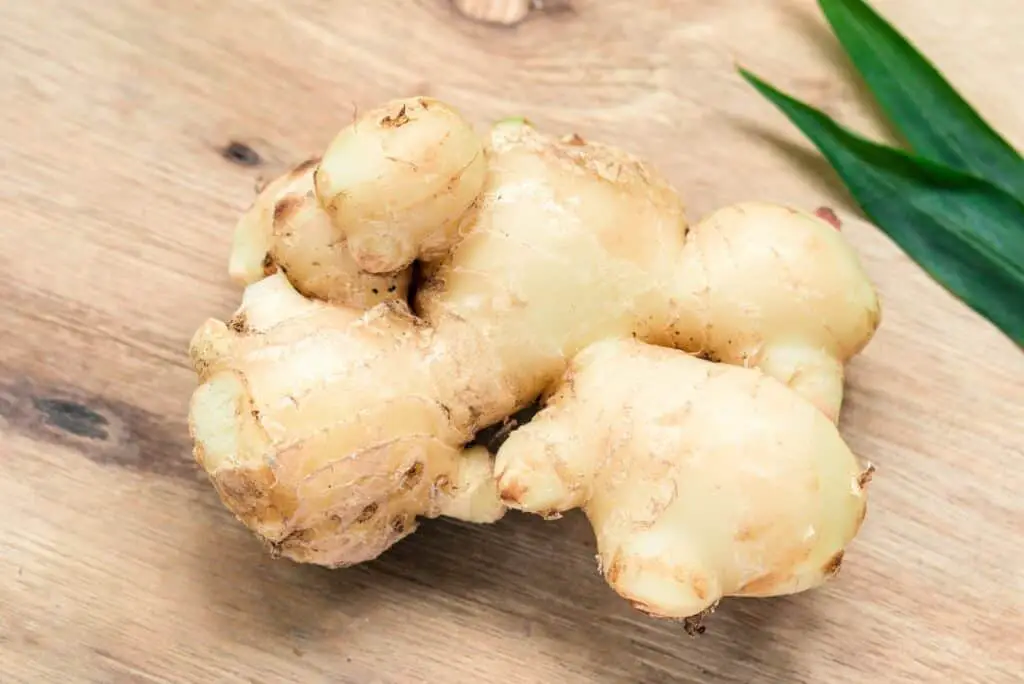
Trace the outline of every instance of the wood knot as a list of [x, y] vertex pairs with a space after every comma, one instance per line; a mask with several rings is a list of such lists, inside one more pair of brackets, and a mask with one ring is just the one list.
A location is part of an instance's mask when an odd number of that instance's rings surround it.
[[97, 440], [105, 440], [110, 436], [107, 429], [109, 422], [107, 418], [84, 405], [70, 400], [45, 398], [34, 398], [33, 403], [36, 409], [42, 413], [44, 422], [49, 426], [79, 437]]
[[238, 141], [231, 141], [221, 149], [221, 154], [223, 158], [233, 163], [241, 166], [252, 167], [259, 166], [262, 162], [262, 158], [253, 148], [246, 144]]

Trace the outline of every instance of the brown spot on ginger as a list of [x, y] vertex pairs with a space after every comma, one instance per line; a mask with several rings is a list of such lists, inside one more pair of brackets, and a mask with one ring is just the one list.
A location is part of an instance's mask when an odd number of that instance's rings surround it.
[[844, 551], [840, 550], [830, 558], [823, 568], [822, 570], [825, 577], [832, 577], [839, 573], [844, 556]]
[[500, 493], [501, 500], [507, 504], [520, 504], [523, 500], [528, 492], [527, 487], [518, 481], [514, 481], [505, 486]]
[[257, 523], [281, 518], [284, 511], [274, 511], [275, 503], [271, 494], [276, 479], [271, 469], [265, 466], [254, 469], [226, 469], [216, 472], [212, 482], [228, 508], [248, 526], [254, 529]]
[[302, 176], [312, 168], [319, 164], [321, 160], [320, 157], [314, 157], [304, 161], [296, 166], [290, 173], [291, 178], [297, 178]]
[[814, 215], [830, 224], [837, 230], [841, 230], [841, 221], [833, 209], [823, 206], [814, 211]]
[[407, 531], [407, 519], [403, 516], [397, 516], [391, 520], [390, 526], [393, 532], [398, 535], [401, 535]]
[[708, 583], [706, 578], [699, 575], [697, 575], [692, 578], [691, 583], [694, 593], [700, 600], [706, 600], [708, 593]]
[[229, 329], [237, 333], [244, 333], [247, 329], [247, 320], [244, 312], [239, 312], [228, 321], [227, 326]]
[[407, 114], [407, 106], [403, 104], [397, 114], [393, 116], [389, 115], [383, 118], [380, 123], [383, 128], [398, 128], [410, 122], [410, 120]]
[[605, 576], [608, 583], [614, 586], [622, 573], [623, 567], [623, 563], [620, 554], [616, 554], [609, 565], [605, 572]]
[[876, 469], [874, 465], [870, 465], [859, 475], [857, 483], [859, 488], [863, 490], [872, 481]]
[[706, 632], [706, 626], [703, 624], [705, 619], [714, 613], [718, 605], [717, 601], [696, 615], [684, 618], [683, 623], [684, 629], [689, 636], [694, 637], [702, 635]]
[[277, 267], [274, 260], [272, 255], [268, 252], [263, 258], [262, 265], [264, 276], [269, 276], [273, 274], [277, 271]]
[[401, 489], [408, 491], [417, 485], [423, 477], [424, 467], [422, 462], [416, 461], [403, 475], [401, 485]]
[[376, 513], [378, 509], [378, 503], [371, 503], [364, 507], [355, 520], [356, 523], [363, 523], [369, 521]]
[[294, 195], [290, 195], [284, 197], [277, 202], [274, 207], [273, 220], [275, 226], [281, 223], [286, 222], [304, 205], [304, 198]]

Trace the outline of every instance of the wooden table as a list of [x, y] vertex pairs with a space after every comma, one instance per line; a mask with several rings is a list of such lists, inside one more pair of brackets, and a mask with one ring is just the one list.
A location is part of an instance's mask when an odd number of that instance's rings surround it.
[[[195, 380], [185, 355], [189, 337], [204, 318], [230, 315], [240, 296], [225, 274], [231, 228], [259, 183], [320, 149], [355, 110], [401, 94], [432, 94], [457, 105], [482, 126], [506, 115], [526, 114], [539, 125], [617, 143], [654, 160], [680, 188], [694, 217], [736, 200], [759, 199], [851, 209], [833, 175], [791, 127], [733, 73], [735, 59], [869, 133], [888, 137], [808, 0], [577, 1], [573, 10], [535, 14], [514, 29], [465, 21], [443, 0], [375, 2], [350, 0], [102, 0], [9, 0], [0, 9], [2, 75], [0, 211], [0, 295], [0, 683], [27, 682], [545, 682], [1015, 682], [1024, 670], [1024, 354], [932, 282], [872, 227], [848, 221], [846, 229], [885, 299], [884, 325], [871, 347], [851, 365], [843, 430], [854, 450], [878, 466], [868, 519], [838, 579], [822, 590], [787, 599], [727, 601], [695, 641], [676, 625], [646, 619], [612, 594], [595, 571], [591, 531], [578, 514], [553, 524], [514, 514], [493, 528], [434, 521], [375, 563], [336, 572], [271, 560], [223, 508], [192, 462], [184, 415]], [[1024, 15], [1017, 0], [877, 0], [877, 6], [908, 32], [1018, 148], [1024, 141]]]

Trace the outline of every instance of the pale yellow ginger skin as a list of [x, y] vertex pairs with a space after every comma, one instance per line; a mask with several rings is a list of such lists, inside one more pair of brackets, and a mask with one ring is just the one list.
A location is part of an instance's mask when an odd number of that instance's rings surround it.
[[867, 510], [862, 469], [831, 423], [819, 410], [761, 371], [707, 362], [676, 351], [632, 341], [611, 340], [594, 344], [579, 354], [549, 403], [530, 423], [512, 433], [500, 450], [495, 467], [502, 496], [512, 507], [550, 517], [578, 507], [584, 510], [596, 532], [600, 566], [608, 583], [641, 611], [664, 617], [687, 618], [711, 609], [724, 596], [773, 596], [806, 590], [822, 583], [838, 570], [844, 548], [854, 537]]
[[487, 171], [482, 142], [469, 123], [453, 109], [433, 99], [422, 97], [390, 103], [367, 113], [354, 124], [342, 130], [330, 144], [314, 175], [317, 195], [336, 227], [346, 238], [354, 260], [365, 272], [390, 273], [408, 267], [416, 258], [430, 262], [445, 256], [466, 225], [465, 214], [481, 191]]
[[236, 225], [229, 272], [233, 279], [246, 285], [254, 283], [279, 270], [286, 273], [293, 286], [305, 296], [360, 308], [368, 308], [381, 302], [405, 300], [408, 292], [410, 273], [408, 269], [391, 274], [373, 274], [362, 271], [351, 255], [343, 235], [336, 228], [314, 193], [313, 174], [319, 161], [309, 160], [265, 187]]
[[[252, 265], [273, 254], [276, 237], [237, 240], [231, 264], [248, 264], [244, 302], [230, 322], [209, 321], [194, 335], [191, 352], [200, 380], [189, 414], [197, 455], [229, 508], [280, 555], [307, 562], [339, 567], [375, 558], [414, 529], [418, 518], [448, 515], [482, 523], [499, 519], [508, 505], [543, 514], [580, 505], [592, 517], [610, 585], [650, 614], [680, 617], [729, 594], [770, 595], [811, 587], [827, 576], [826, 566], [853, 536], [864, 513], [858, 466], [836, 431], [844, 363], [868, 343], [879, 321], [878, 299], [846, 241], [826, 221], [787, 208], [753, 202], [729, 207], [688, 228], [679, 196], [655, 170], [620, 150], [571, 137], [554, 139], [517, 120], [495, 126], [479, 155], [466, 139], [466, 122], [442, 103], [412, 97], [366, 114], [337, 137], [319, 164], [292, 174], [273, 196], [309, 198], [291, 232], [306, 250], [293, 250], [287, 267], [260, 276]], [[507, 418], [543, 394], [552, 395], [541, 421], [518, 429], [498, 454], [498, 483], [489, 453], [468, 445], [478, 431]], [[338, 296], [303, 297], [303, 280], [328, 233], [350, 250], [335, 261]], [[425, 259], [427, 277], [410, 308], [400, 296], [373, 306], [371, 273], [402, 278], [413, 259]], [[657, 510], [666, 483], [692, 488], [733, 477], [741, 483]], [[683, 409], [690, 400], [707, 419], [661, 423], [660, 405]], [[746, 512], [764, 514], [750, 541], [735, 541]], [[708, 582], [699, 601], [693, 577], [656, 571], [683, 566]], [[630, 443], [609, 460], [609, 444], [592, 440], [600, 432]], [[519, 445], [550, 438], [552, 454]], [[792, 492], [792, 501], [770, 501], [765, 492]], [[268, 235], [263, 217], [245, 235]], [[731, 548], [739, 554], [731, 565], [719, 557]], [[693, 461], [696, 448], [718, 465]], [[663, 454], [643, 450], [649, 444], [666, 445]], [[643, 535], [634, 523], [652, 519]]]
[[[401, 305], [384, 306], [365, 312], [304, 300], [279, 273], [247, 288], [240, 312], [227, 325], [211, 320], [195, 336], [192, 349], [201, 384], [192, 401], [192, 424], [198, 460], [211, 476], [225, 503], [278, 552], [294, 559], [330, 565], [346, 565], [370, 559], [416, 528], [416, 516], [452, 515], [476, 522], [491, 522], [505, 512], [494, 489], [490, 455], [481, 447], [464, 456], [459, 445], [470, 440], [473, 434], [456, 432], [440, 404], [432, 399], [431, 377], [422, 373], [423, 331]], [[408, 380], [397, 383], [380, 382], [381, 375], [394, 374]]]
[[856, 256], [838, 230], [816, 216], [768, 203], [747, 202], [726, 207], [706, 217], [692, 229], [683, 249], [682, 284], [678, 298], [686, 328], [700, 330], [695, 341], [685, 340], [682, 349], [705, 353], [713, 360], [738, 365], [758, 367], [783, 381], [819, 407], [831, 419], [837, 422], [843, 397], [843, 364], [862, 350], [880, 323], [880, 307], [874, 288], [866, 276]]

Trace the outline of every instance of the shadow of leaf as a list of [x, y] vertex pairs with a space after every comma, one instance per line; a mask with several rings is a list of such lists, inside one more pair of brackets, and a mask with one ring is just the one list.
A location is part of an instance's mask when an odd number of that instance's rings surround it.
[[821, 54], [823, 60], [834, 67], [836, 78], [851, 88], [854, 101], [861, 107], [864, 114], [879, 126], [882, 133], [882, 142], [909, 148], [905, 139], [895, 126], [891, 123], [865, 81], [818, 9], [816, 3], [801, 3], [788, 6], [785, 16], [799, 31]]

